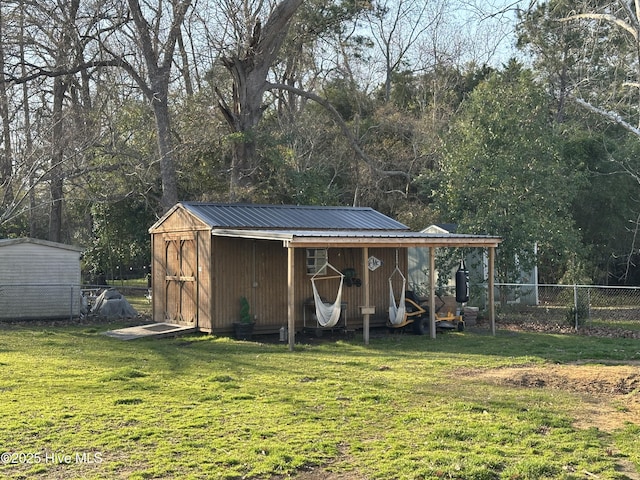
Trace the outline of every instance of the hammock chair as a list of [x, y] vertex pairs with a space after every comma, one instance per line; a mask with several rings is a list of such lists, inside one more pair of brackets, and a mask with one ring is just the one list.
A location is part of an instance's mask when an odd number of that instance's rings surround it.
[[[330, 328], [336, 325], [341, 316], [341, 302], [344, 279], [344, 275], [328, 263], [324, 266], [330, 268], [339, 274], [336, 276], [332, 276], [316, 278], [321, 271], [325, 271], [325, 267], [321, 269], [311, 277], [315, 308], [318, 324], [323, 327]], [[325, 280], [336, 279], [340, 277], [340, 282], [336, 298], [334, 303], [324, 302], [319, 294], [315, 283], [320, 280]]]
[[[398, 267], [396, 261], [396, 266], [388, 280], [389, 286], [389, 321], [391, 325], [399, 326], [405, 322], [406, 310], [405, 299], [406, 283], [406, 279]], [[396, 304], [392, 280], [397, 271], [402, 279], [402, 288], [400, 298], [398, 304]]]

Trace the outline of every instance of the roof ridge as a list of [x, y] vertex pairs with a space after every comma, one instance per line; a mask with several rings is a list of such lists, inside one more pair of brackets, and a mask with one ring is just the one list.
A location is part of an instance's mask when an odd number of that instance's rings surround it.
[[304, 205], [282, 204], [259, 204], [247, 202], [228, 203], [222, 202], [211, 202], [189, 201], [178, 202], [183, 205], [200, 206], [240, 207], [263, 208], [281, 208], [312, 209], [316, 208], [323, 209], [344, 209], [353, 210], [357, 209], [364, 210], [375, 210], [371, 207], [365, 206], [356, 206], [358, 207], [343, 205]]

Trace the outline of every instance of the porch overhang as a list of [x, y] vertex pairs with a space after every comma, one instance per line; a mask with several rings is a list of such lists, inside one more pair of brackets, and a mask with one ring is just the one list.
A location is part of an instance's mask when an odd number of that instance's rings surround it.
[[368, 247], [372, 248], [447, 247], [496, 248], [502, 241], [501, 237], [492, 236], [459, 234], [430, 234], [418, 232], [402, 231], [383, 231], [351, 230], [317, 231], [308, 230], [302, 231], [258, 230], [232, 229], [212, 229], [212, 235], [214, 236], [281, 241], [284, 248], [359, 248]]
[[[280, 241], [287, 250], [288, 302], [288, 319], [289, 349], [293, 350], [295, 345], [294, 292], [294, 252], [296, 248], [361, 248], [363, 256], [363, 264], [365, 264], [369, 255], [369, 248], [401, 248], [416, 247], [429, 248], [430, 252], [429, 272], [435, 271], [435, 248], [487, 248], [489, 261], [488, 271], [489, 315], [492, 332], [495, 336], [495, 318], [493, 292], [494, 286], [494, 266], [495, 250], [502, 241], [501, 237], [479, 235], [413, 232], [406, 230], [275, 230], [249, 229], [225, 229], [215, 228], [211, 230], [212, 236], [273, 241]], [[369, 304], [369, 287], [368, 270], [365, 269], [362, 287], [365, 293], [365, 309]], [[369, 343], [369, 314], [365, 312], [363, 333], [365, 345]], [[435, 310], [430, 310], [430, 338], [436, 337]], [[435, 283], [434, 276], [430, 274], [430, 304], [435, 305]]]

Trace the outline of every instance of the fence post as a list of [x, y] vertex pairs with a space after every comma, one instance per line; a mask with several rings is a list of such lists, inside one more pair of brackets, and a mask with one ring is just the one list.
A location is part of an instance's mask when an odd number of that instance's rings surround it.
[[577, 285], [574, 284], [574, 312], [575, 328], [577, 332], [579, 324], [578, 299], [578, 293]]
[[74, 286], [72, 285], [70, 285], [70, 309], [69, 316], [70, 314], [69, 320], [72, 321], [73, 319], [73, 302], [74, 298], [73, 296], [74, 290]]

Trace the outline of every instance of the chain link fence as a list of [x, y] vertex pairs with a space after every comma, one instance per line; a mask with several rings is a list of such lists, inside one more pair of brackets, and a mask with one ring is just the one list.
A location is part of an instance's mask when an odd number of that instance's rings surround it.
[[4, 285], [0, 284], [0, 320], [66, 319], [71, 319], [80, 315], [82, 300], [81, 285], [59, 284], [18, 284]]
[[[575, 328], [592, 325], [606, 325], [640, 330], [640, 287], [617, 287], [590, 285], [546, 285], [497, 283], [495, 287], [496, 317], [497, 322], [532, 322], [562, 325]], [[0, 285], [0, 320], [42, 319], [65, 318], [71, 319], [83, 315], [100, 292], [109, 286], [87, 286], [63, 284], [30, 284]], [[479, 308], [481, 316], [487, 309], [487, 284], [471, 284], [469, 306]], [[438, 288], [437, 309], [454, 311], [457, 306], [455, 302], [455, 287], [447, 286]], [[150, 290], [142, 287], [117, 287], [125, 297], [142, 299], [143, 306], [150, 303]]]
[[5, 322], [28, 320], [70, 320], [95, 316], [92, 309], [99, 295], [106, 290], [114, 288], [137, 307], [142, 306], [145, 310], [150, 310], [150, 289], [143, 287], [137, 287], [101, 285], [59, 284], [25, 284], [0, 285], [0, 321]]
[[[602, 325], [631, 327], [640, 329], [640, 287], [617, 287], [593, 285], [549, 285], [519, 284], [495, 284], [496, 317], [497, 321], [527, 321], [558, 324], [579, 328], [586, 325]], [[476, 291], [484, 289], [481, 296], [485, 299], [487, 287], [476, 286]], [[483, 306], [486, 310], [486, 300]]]
[[[496, 283], [494, 293], [496, 321], [506, 323], [534, 322], [541, 324], [551, 324], [574, 328], [592, 325], [603, 325], [640, 330], [640, 287], [587, 285], [531, 284], [517, 283]], [[453, 312], [461, 309], [462, 305], [456, 302], [456, 285], [436, 285], [436, 312]], [[478, 308], [480, 320], [487, 318], [488, 306], [488, 285], [470, 283], [470, 299], [465, 306]], [[425, 298], [429, 298], [428, 285], [423, 283], [409, 287]]]

